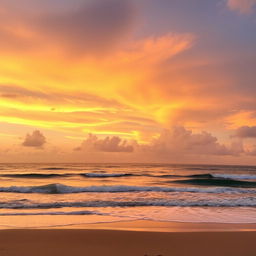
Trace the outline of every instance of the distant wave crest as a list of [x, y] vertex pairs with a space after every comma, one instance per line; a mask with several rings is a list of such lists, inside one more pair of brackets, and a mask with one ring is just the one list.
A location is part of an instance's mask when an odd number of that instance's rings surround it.
[[79, 175], [87, 177], [103, 178], [114, 177], [118, 177], [133, 176], [132, 174], [126, 173], [83, 173]]
[[31, 215], [35, 216], [50, 215], [104, 215], [97, 212], [91, 211], [73, 211], [69, 212], [61, 211], [57, 211], [55, 212], [14, 212], [4, 213], [0, 213], [0, 216], [26, 216]]
[[54, 173], [12, 173], [10, 174], [1, 174], [0, 177], [15, 178], [20, 178], [37, 179], [56, 178], [62, 178], [76, 176], [81, 176], [85, 178], [105, 178], [118, 177], [137, 176], [132, 174], [126, 173], [66, 173], [62, 174]]
[[68, 177], [71, 175], [69, 174], [49, 174], [33, 173], [24, 173], [22, 174], [4, 174], [0, 175], [1, 177], [16, 178], [39, 178], [37, 179], [44, 178], [53, 178], [64, 177]]

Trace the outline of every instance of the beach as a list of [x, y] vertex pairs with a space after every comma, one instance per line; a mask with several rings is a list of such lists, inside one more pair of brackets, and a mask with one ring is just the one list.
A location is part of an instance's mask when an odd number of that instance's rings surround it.
[[84, 229], [62, 229], [26, 230], [0, 230], [0, 256], [35, 256], [33, 255], [41, 256], [49, 255], [60, 256], [67, 256], [71, 255], [76, 256], [133, 256], [192, 256], [218, 256], [255, 256], [256, 250], [256, 246], [255, 242], [256, 236], [256, 231], [218, 231], [214, 232], [208, 231], [198, 231], [190, 232], [186, 231], [176, 232], [156, 232], [116, 230]]

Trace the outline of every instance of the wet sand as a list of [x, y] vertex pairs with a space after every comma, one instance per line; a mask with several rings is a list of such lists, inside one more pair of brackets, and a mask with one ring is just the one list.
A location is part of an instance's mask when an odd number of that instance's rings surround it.
[[107, 230], [94, 229], [90, 230], [80, 229], [48, 229], [40, 230], [0, 230], [0, 255], [3, 256], [90, 256], [179, 256], [238, 256], [256, 256], [256, 231], [217, 231], [213, 232], [205, 231], [186, 232], [182, 231], [176, 232], [157, 232], [135, 231]]

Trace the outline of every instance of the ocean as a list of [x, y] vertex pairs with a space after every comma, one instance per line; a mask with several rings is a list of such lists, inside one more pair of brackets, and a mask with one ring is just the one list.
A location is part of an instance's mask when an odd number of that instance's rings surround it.
[[145, 220], [167, 222], [220, 223], [256, 223], [256, 167], [250, 166], [186, 165], [160, 164], [0, 164], [0, 228], [34, 228], [79, 225], [83, 224], [121, 222], [140, 220]]

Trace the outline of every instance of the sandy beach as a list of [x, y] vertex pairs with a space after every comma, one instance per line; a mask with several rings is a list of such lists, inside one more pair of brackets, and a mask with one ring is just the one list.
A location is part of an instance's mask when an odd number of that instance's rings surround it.
[[85, 256], [146, 256], [185, 256], [189, 255], [204, 256], [230, 256], [255, 256], [256, 252], [256, 246], [255, 242], [256, 236], [256, 231], [217, 231], [213, 232], [205, 231], [190, 232], [186, 231], [176, 232], [153, 232], [137, 231], [105, 230], [95, 229], [91, 230], [81, 229], [54, 229], [46, 230], [0, 230], [0, 256], [35, 256], [33, 255], [41, 256], [49, 255], [60, 256]]

